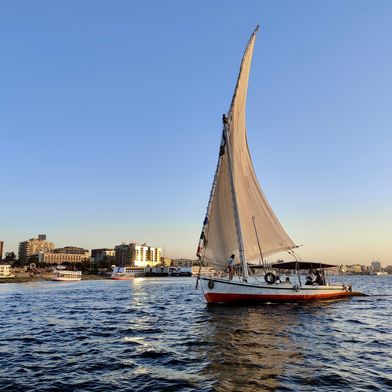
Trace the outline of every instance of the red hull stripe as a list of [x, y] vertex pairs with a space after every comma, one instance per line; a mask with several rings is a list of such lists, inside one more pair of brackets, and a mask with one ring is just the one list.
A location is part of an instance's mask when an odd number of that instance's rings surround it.
[[331, 299], [350, 297], [352, 293], [343, 291], [336, 293], [329, 293], [309, 295], [273, 295], [267, 294], [263, 295], [241, 294], [236, 294], [214, 293], [210, 292], [204, 294], [206, 299], [208, 303], [220, 303], [243, 302], [279, 302], [283, 303], [294, 302], [305, 302], [314, 300]]

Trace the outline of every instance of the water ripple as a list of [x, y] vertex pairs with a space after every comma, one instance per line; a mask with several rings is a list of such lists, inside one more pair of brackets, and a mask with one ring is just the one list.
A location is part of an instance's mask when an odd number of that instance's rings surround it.
[[245, 306], [206, 306], [200, 293], [194, 290], [194, 279], [176, 278], [136, 279], [132, 282], [110, 281], [86, 281], [75, 283], [38, 282], [27, 284], [0, 285], [0, 391], [211, 391], [323, 391], [340, 390], [361, 391], [366, 390], [383, 391], [392, 389], [391, 356], [392, 277], [364, 277], [350, 277], [347, 283], [361, 284], [371, 296], [344, 300], [304, 304]]

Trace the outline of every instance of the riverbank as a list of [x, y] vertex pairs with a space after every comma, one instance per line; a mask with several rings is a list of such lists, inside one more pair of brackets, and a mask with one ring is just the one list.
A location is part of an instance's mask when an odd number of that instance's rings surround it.
[[[11, 283], [28, 283], [33, 282], [52, 281], [52, 275], [45, 275], [25, 276], [27, 275], [0, 278], [0, 284]], [[110, 275], [100, 275], [86, 274], [82, 274], [82, 281], [87, 280], [85, 281], [94, 280], [109, 280], [111, 279]], [[153, 277], [160, 277], [158, 276], [146, 276], [146, 278]]]
[[[50, 281], [51, 279], [51, 275], [47, 275], [29, 276], [23, 275], [25, 276], [18, 276], [2, 278], [0, 280], [0, 284], [5, 283], [26, 283], [33, 282], [46, 281]], [[99, 280], [110, 279], [110, 277], [111, 276], [86, 274], [87, 275], [82, 275], [82, 280]]]

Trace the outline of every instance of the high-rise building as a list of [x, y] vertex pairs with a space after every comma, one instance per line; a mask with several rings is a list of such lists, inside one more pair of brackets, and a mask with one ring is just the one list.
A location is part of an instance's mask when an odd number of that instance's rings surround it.
[[372, 261], [371, 264], [372, 271], [376, 273], [376, 272], [380, 272], [382, 270], [381, 265], [382, 264], [378, 261]]
[[46, 241], [46, 235], [41, 234], [36, 238], [31, 238], [30, 240], [21, 242], [19, 244], [19, 261], [23, 264], [27, 264], [31, 259], [38, 260], [39, 253], [43, 253], [50, 252], [54, 248], [54, 244], [52, 242]]
[[161, 248], [149, 247], [148, 252], [148, 260], [152, 262], [155, 266], [155, 264], [159, 264], [161, 261]]
[[4, 242], [2, 241], [0, 241], [0, 261], [2, 260], [3, 256], [3, 250]]
[[115, 257], [116, 265], [121, 266], [130, 266], [139, 267], [154, 266], [160, 264], [161, 260], [161, 248], [151, 247], [145, 243], [141, 245], [134, 243], [128, 244], [123, 244], [115, 246]]
[[115, 245], [115, 264], [118, 266], [134, 266], [134, 262], [133, 264], [132, 261], [131, 244], [123, 244], [119, 245]]

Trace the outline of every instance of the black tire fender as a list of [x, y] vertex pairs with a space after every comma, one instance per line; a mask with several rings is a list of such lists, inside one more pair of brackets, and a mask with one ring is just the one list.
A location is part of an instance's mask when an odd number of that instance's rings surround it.
[[294, 291], [299, 292], [301, 288], [300, 289], [300, 285], [296, 284], [293, 286], [293, 289]]
[[209, 280], [208, 284], [208, 288], [211, 289], [215, 288], [214, 287], [214, 282], [211, 278], [211, 280]]
[[264, 278], [266, 282], [266, 283], [271, 284], [275, 283], [276, 279], [276, 277], [272, 272], [268, 272], [265, 276]]

